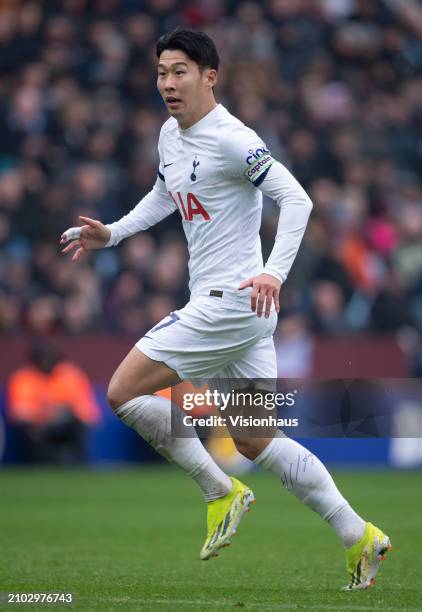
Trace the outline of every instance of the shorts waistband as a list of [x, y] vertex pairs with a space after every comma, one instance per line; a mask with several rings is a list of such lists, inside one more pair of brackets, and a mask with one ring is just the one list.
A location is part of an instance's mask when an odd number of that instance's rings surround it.
[[250, 301], [251, 289], [247, 288], [245, 290], [227, 289], [220, 289], [216, 288], [213, 289], [191, 294], [191, 300], [194, 300], [198, 298], [213, 298], [216, 304], [221, 303], [242, 304], [246, 304], [250, 305]]
[[217, 289], [212, 289], [206, 293], [207, 298], [208, 297], [214, 298], [217, 304], [219, 302], [244, 307], [249, 310], [250, 308], [250, 295], [251, 291], [246, 289], [247, 290]]
[[[244, 290], [222, 289], [217, 289], [205, 290], [202, 292], [191, 294], [191, 300], [193, 302], [197, 299], [204, 299], [208, 300], [208, 305], [212, 306], [214, 303], [218, 308], [218, 305], [227, 305], [228, 308], [235, 308], [241, 311], [251, 312], [251, 298], [252, 288], [245, 288]], [[275, 311], [274, 304], [271, 304], [271, 311]]]

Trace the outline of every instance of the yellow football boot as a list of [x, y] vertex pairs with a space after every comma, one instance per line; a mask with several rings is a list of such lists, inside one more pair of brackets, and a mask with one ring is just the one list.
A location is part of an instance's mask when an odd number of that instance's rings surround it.
[[232, 491], [223, 497], [207, 503], [207, 536], [203, 547], [200, 553], [201, 560], [207, 560], [213, 557], [217, 557], [219, 549], [230, 545], [231, 536], [235, 534], [239, 523], [243, 515], [249, 511], [251, 504], [255, 503], [254, 494], [246, 485], [234, 478], [231, 478], [233, 485]]
[[363, 536], [359, 542], [350, 548], [346, 550], [346, 566], [350, 579], [350, 583], [342, 589], [352, 591], [359, 590], [365, 590], [375, 584], [375, 578], [382, 560], [386, 559], [386, 554], [392, 547], [389, 537], [376, 527], [368, 522]]

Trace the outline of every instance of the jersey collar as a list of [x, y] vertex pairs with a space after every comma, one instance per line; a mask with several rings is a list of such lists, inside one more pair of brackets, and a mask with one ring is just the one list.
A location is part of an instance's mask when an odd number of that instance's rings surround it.
[[178, 129], [181, 136], [190, 136], [200, 130], [207, 126], [212, 124], [216, 116], [219, 112], [222, 107], [221, 103], [217, 103], [216, 107], [215, 107], [201, 119], [194, 124], [190, 127], [185, 129], [181, 129], [178, 125]]

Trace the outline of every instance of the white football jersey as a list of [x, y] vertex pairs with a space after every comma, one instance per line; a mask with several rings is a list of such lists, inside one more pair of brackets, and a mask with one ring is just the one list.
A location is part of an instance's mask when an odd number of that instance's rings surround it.
[[[188, 244], [189, 256], [190, 290], [192, 295], [206, 295], [211, 290], [237, 290], [241, 281], [265, 271], [284, 281], [298, 249], [312, 205], [305, 192], [284, 166], [274, 160], [263, 142], [256, 133], [228, 112], [224, 106], [219, 104], [189, 129], [180, 129], [176, 119], [171, 118], [162, 126], [158, 146], [160, 160], [157, 180], [153, 188], [128, 215], [108, 226], [112, 231], [108, 247], [116, 244], [126, 237], [149, 227], [177, 210], [181, 217]], [[264, 269], [259, 233], [262, 208], [262, 192], [275, 199], [282, 209], [276, 243], [268, 262]]]
[[273, 161], [264, 144], [251, 129], [247, 128], [221, 105], [217, 105], [213, 110], [190, 128], [182, 130], [174, 118], [170, 118], [162, 127], [158, 146], [160, 159], [159, 176], [163, 193], [168, 194], [181, 216], [188, 244], [189, 256], [190, 289], [192, 294], [207, 293], [211, 289], [237, 289], [241, 281], [263, 271], [263, 264], [259, 234], [262, 206], [262, 195], [253, 184], [254, 179], [257, 185]]

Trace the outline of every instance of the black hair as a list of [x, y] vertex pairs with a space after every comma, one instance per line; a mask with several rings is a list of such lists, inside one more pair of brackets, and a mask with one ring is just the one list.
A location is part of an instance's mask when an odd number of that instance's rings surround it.
[[157, 57], [159, 58], [164, 50], [181, 50], [193, 61], [197, 64], [200, 69], [207, 68], [218, 70], [219, 64], [219, 56], [215, 45], [212, 39], [206, 33], [181, 27], [178, 27], [172, 31], [167, 33], [160, 37], [157, 43], [156, 50]]

